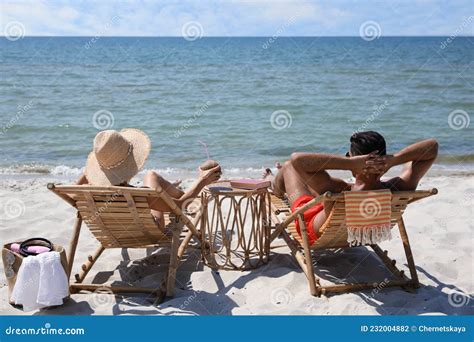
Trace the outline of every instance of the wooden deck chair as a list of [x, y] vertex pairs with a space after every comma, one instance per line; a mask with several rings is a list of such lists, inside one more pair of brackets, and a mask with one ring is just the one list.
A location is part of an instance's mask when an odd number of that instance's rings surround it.
[[[200, 217], [199, 211], [192, 222], [181, 210], [169, 195], [160, 188], [156, 189], [113, 186], [104, 187], [85, 185], [57, 185], [51, 183], [46, 187], [78, 210], [68, 253], [68, 279], [70, 277], [82, 224], [84, 222], [100, 244], [97, 250], [83, 264], [80, 272], [75, 275], [75, 282], [70, 284], [70, 289], [72, 293], [82, 290], [92, 291], [105, 286], [95, 284], [83, 284], [84, 279], [94, 264], [105, 249], [114, 248], [142, 248], [156, 246], [170, 246], [170, 255], [167, 276], [162, 283], [154, 288], [147, 288], [131, 286], [107, 286], [113, 293], [148, 293], [156, 295], [157, 302], [161, 302], [165, 296], [173, 296], [175, 277], [179, 261], [183, 255], [188, 244], [193, 236], [200, 240], [200, 236], [195, 226]], [[159, 229], [151, 213], [148, 200], [160, 198], [172, 209], [171, 213], [165, 214], [165, 232]]]
[[[398, 225], [410, 273], [410, 278], [405, 276], [404, 271], [400, 270], [395, 266], [396, 262], [388, 257], [388, 252], [382, 250], [376, 243], [370, 246], [393, 275], [395, 279], [388, 281], [360, 283], [350, 283], [321, 286], [320, 279], [315, 276], [312, 260], [312, 251], [340, 248], [351, 248], [347, 241], [347, 230], [345, 224], [345, 202], [343, 193], [335, 194], [328, 192], [315, 198], [291, 214], [290, 203], [285, 199], [281, 199], [272, 194], [271, 198], [272, 204], [272, 221], [275, 229], [271, 236], [271, 242], [281, 235], [308, 279], [311, 294], [316, 297], [330, 293], [340, 293], [365, 289], [399, 286], [407, 290], [412, 290], [419, 287], [419, 281], [406, 229], [402, 216], [408, 204], [437, 193], [437, 189], [422, 191], [410, 191], [392, 192], [391, 211], [391, 227]], [[309, 239], [303, 217], [303, 213], [309, 208], [320, 202], [328, 203], [333, 201], [334, 205], [326, 221], [321, 229], [323, 233], [313, 244], [309, 245]], [[301, 236], [297, 231], [295, 225], [296, 218], [300, 225]], [[277, 216], [282, 212], [287, 214], [286, 218], [281, 219]]]

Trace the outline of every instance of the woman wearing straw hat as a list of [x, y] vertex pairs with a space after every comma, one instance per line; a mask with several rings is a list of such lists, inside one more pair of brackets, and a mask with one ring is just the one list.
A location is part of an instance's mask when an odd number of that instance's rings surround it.
[[[112, 130], [107, 130], [99, 132], [94, 139], [93, 150], [88, 157], [84, 173], [76, 183], [80, 185], [85, 184], [100, 186], [130, 186], [129, 181], [142, 169], [151, 149], [151, 143], [149, 137], [143, 132], [137, 129], [124, 129], [119, 132]], [[198, 178], [189, 189], [185, 192], [153, 171], [146, 172], [143, 183], [145, 187], [155, 188], [159, 185], [174, 199], [177, 205], [182, 206], [189, 202], [199, 194], [203, 187], [218, 180], [221, 174], [220, 165], [206, 170], [199, 169], [200, 173]], [[164, 228], [163, 212], [172, 210], [160, 198], [150, 203], [152, 213], [160, 227]]]

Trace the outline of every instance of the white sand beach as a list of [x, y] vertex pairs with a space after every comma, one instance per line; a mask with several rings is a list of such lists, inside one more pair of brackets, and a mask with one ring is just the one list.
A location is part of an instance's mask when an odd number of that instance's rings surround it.
[[[61, 307], [33, 312], [25, 312], [8, 304], [6, 281], [2, 265], [0, 287], [0, 314], [21, 315], [217, 315], [343, 315], [357, 314], [378, 315], [450, 315], [473, 314], [473, 212], [474, 184], [472, 176], [466, 173], [444, 174], [432, 174], [421, 181], [419, 189], [438, 188], [439, 194], [409, 206], [405, 214], [405, 220], [421, 285], [415, 294], [396, 288], [367, 291], [318, 298], [310, 296], [307, 281], [286, 247], [273, 249], [269, 263], [253, 271], [214, 271], [202, 264], [198, 250], [190, 249], [178, 271], [175, 297], [156, 306], [144, 295], [75, 294]], [[24, 204], [24, 212], [15, 219], [0, 218], [1, 244], [40, 235], [68, 248], [75, 214], [73, 208], [45, 188], [48, 179], [26, 180], [8, 180], [4, 178], [0, 183], [0, 196], [2, 205], [11, 200]], [[143, 286], [156, 284], [161, 278], [163, 269], [153, 265], [166, 258], [164, 251], [150, 249], [119, 250], [106, 250], [85, 280], [97, 283], [118, 283], [122, 280]], [[317, 273], [325, 284], [333, 278], [352, 280], [368, 280], [383, 277], [384, 270], [374, 253], [363, 247], [342, 251], [328, 251], [314, 256]], [[97, 243], [85, 226], [78, 246], [74, 274], [88, 255], [94, 251]], [[399, 233], [395, 231], [392, 240], [383, 243], [382, 247], [388, 250], [391, 257], [397, 259], [397, 265], [407, 269]], [[274, 245], [283, 245], [283, 240], [277, 240]]]

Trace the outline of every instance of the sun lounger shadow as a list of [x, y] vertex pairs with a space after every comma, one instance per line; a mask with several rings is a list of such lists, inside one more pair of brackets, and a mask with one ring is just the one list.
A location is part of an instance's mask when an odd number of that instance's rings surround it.
[[[473, 303], [474, 295], [465, 293], [455, 285], [442, 282], [418, 265], [416, 269], [437, 285], [428, 285], [422, 282], [416, 293], [404, 291], [399, 288], [385, 288], [385, 281], [375, 284], [374, 288], [355, 293], [368, 304], [374, 307], [382, 315], [403, 315], [408, 314], [413, 315], [429, 313], [440, 313], [450, 315], [470, 315], [474, 313]], [[394, 275], [386, 269], [375, 253], [364, 247], [345, 249], [346, 250], [328, 250], [323, 253], [319, 252], [317, 257], [313, 257], [315, 268], [315, 273], [319, 278], [336, 284], [351, 281], [366, 281], [363, 277], [371, 277], [375, 276], [379, 279], [390, 279]], [[371, 269], [371, 272], [356, 272], [360, 269]], [[408, 268], [407, 264], [402, 265]]]
[[[389, 279], [394, 276], [384, 266], [383, 262], [380, 261], [375, 253], [365, 247], [359, 247], [348, 249], [331, 249], [315, 252], [312, 258], [315, 275], [321, 280], [335, 284], [343, 284], [349, 282], [369, 282], [375, 276], [379, 279]], [[360, 270], [370, 269], [370, 272], [360, 271]], [[325, 296], [330, 296], [333, 294], [328, 294]]]
[[[239, 272], [240, 276], [232, 282], [227, 285], [225, 285], [221, 277], [221, 271], [215, 270], [211, 271], [211, 275], [217, 287], [217, 291], [213, 292], [201, 291], [193, 291], [191, 288], [187, 291], [181, 293], [177, 292], [175, 298], [171, 299], [167, 302], [167, 306], [177, 308], [173, 310], [159, 313], [169, 315], [179, 314], [183, 315], [233, 315], [232, 310], [240, 306], [228, 295], [232, 293], [233, 289], [240, 290], [244, 289], [250, 281], [260, 277], [279, 278], [290, 272], [294, 272], [293, 268], [284, 266], [290, 264], [291, 260], [291, 256], [281, 254], [278, 259], [278, 263], [270, 263], [253, 270], [243, 273]], [[133, 314], [138, 312], [137, 310], [126, 311]], [[216, 298], [219, 310], [216, 311]], [[177, 282], [181, 281], [178, 276]], [[181, 275], [187, 272], [180, 272]], [[183, 290], [180, 286], [176, 287]]]
[[408, 293], [395, 288], [385, 292], [374, 290], [370, 292], [361, 292], [357, 294], [368, 304], [374, 306], [381, 315], [416, 315], [433, 313], [451, 315], [474, 315], [474, 309], [473, 303], [474, 298], [473, 294], [466, 293], [455, 285], [444, 283], [440, 281], [421, 267], [417, 267], [417, 271], [423, 274], [437, 285], [426, 285], [422, 283], [416, 293]]
[[[154, 283], [154, 278], [159, 278], [167, 272], [167, 267], [169, 260], [169, 252], [164, 248], [149, 248], [145, 257], [140, 259], [134, 260], [130, 257], [128, 250], [124, 248], [121, 252], [122, 259], [118, 266], [112, 271], [101, 271], [95, 274], [92, 283], [97, 284], [103, 284], [108, 282], [115, 272], [119, 273], [119, 279], [108, 283], [107, 286], [140, 286], [142, 282]], [[115, 296], [114, 302], [112, 310], [114, 315], [123, 314], [156, 314], [157, 307], [153, 296], [147, 295], [134, 294], [133, 298], [130, 296]], [[188, 248], [182, 257], [181, 271], [177, 276], [175, 282], [176, 288], [182, 290], [189, 290], [191, 294], [190, 278], [193, 271], [203, 271], [203, 264], [201, 258], [201, 254], [198, 249]], [[143, 309], [133, 309], [139, 305]], [[112, 304], [112, 300], [108, 299], [108, 303]], [[127, 309], [130, 305], [132, 309]], [[151, 307], [155, 311], [150, 311]]]
[[[113, 310], [115, 314], [130, 314], [134, 315], [157, 314], [169, 316], [174, 315], [190, 315], [194, 316], [209, 315], [231, 315], [234, 308], [238, 307], [237, 303], [229, 297], [226, 293], [232, 286], [224, 286], [218, 271], [212, 271], [211, 274], [219, 289], [217, 292], [197, 291], [192, 288], [190, 280], [190, 276], [192, 272], [184, 272], [182, 271], [176, 280], [176, 292], [174, 298], [169, 299], [166, 304], [159, 307], [155, 306], [151, 302], [146, 303], [146, 298], [136, 297], [132, 297], [135, 304], [128, 302], [120, 302], [115, 305]], [[216, 301], [217, 300], [219, 309], [216, 312]], [[155, 311], [146, 310], [152, 306]]]
[[[93, 277], [91, 283], [118, 286], [129, 285], [140, 280], [142, 278], [149, 274], [156, 273], [160, 273], [162, 274], [166, 272], [167, 264], [169, 261], [169, 252], [158, 248], [153, 251], [156, 253], [151, 253], [144, 257], [139, 259], [134, 259], [130, 258], [127, 248], [123, 248], [121, 253], [122, 255], [122, 259], [116, 267], [112, 270], [97, 272]], [[119, 279], [112, 281], [110, 281], [117, 271], [119, 274]]]

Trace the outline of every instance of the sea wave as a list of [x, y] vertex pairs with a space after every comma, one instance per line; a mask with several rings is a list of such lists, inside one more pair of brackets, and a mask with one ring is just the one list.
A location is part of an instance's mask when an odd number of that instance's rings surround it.
[[445, 155], [441, 155], [437, 157], [437, 163], [444, 164], [452, 165], [457, 164], [461, 165], [470, 164], [472, 165], [474, 162], [474, 154], [456, 155], [449, 154]]
[[[63, 176], [71, 177], [72, 176], [77, 177], [84, 173], [84, 167], [78, 167], [63, 165], [53, 166], [55, 165], [33, 164], [24, 164], [20, 165], [16, 165], [0, 167], [0, 174], [5, 175], [16, 175], [21, 174]], [[166, 167], [168, 168], [147, 169], [149, 168], [144, 169], [139, 172], [140, 176], [151, 170], [163, 175], [173, 175], [180, 176], [196, 174], [198, 170], [187, 168], [176, 168]], [[257, 168], [251, 167], [239, 168], [236, 167], [232, 168], [223, 168], [223, 173], [231, 175], [254, 174], [261, 174], [263, 168]]]
[[[69, 178], [75, 178], [84, 173], [84, 167], [80, 167], [69, 165], [50, 165], [39, 163], [26, 163], [24, 164], [17, 164], [0, 166], [0, 175], [38, 175]], [[474, 154], [468, 154], [466, 155], [440, 155], [435, 163], [434, 168], [441, 170], [474, 170]], [[140, 171], [138, 175], [143, 176], [147, 171], [151, 170], [163, 175], [173, 178], [195, 178], [197, 175], [197, 168], [163, 167], [165, 168], [146, 168]], [[264, 167], [246, 166], [243, 167], [223, 167], [223, 175], [230, 178], [237, 177], [260, 177]], [[275, 173], [277, 170], [270, 165]]]
[[0, 174], [5, 175], [28, 174], [51, 174], [55, 167], [42, 164], [30, 163], [32, 164], [27, 164], [15, 165], [0, 167]]

